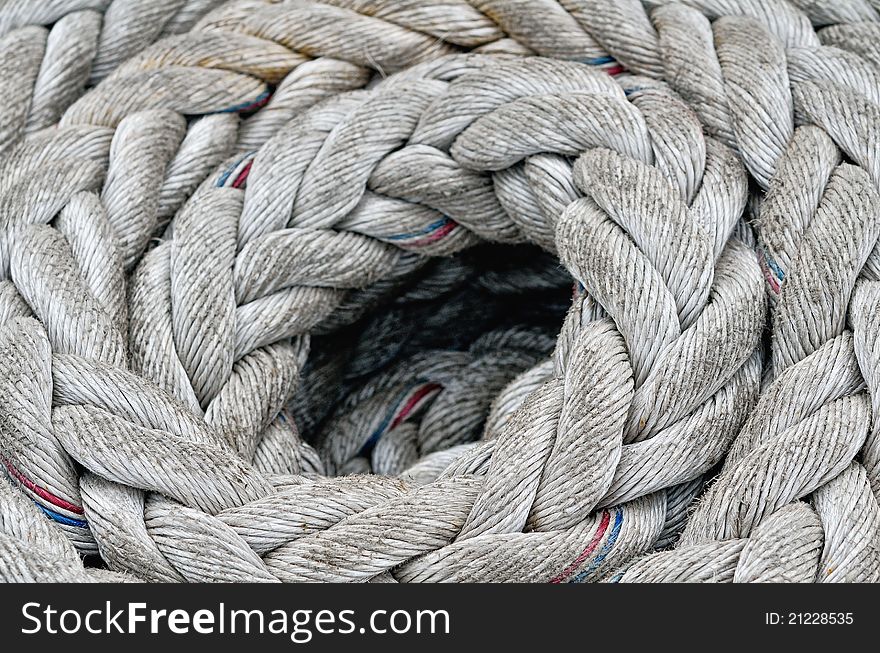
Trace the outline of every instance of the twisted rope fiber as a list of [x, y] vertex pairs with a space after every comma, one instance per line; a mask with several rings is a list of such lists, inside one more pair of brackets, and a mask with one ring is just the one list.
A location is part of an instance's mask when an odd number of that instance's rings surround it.
[[[226, 3], [182, 36], [163, 39], [128, 60], [64, 111], [58, 127], [11, 142], [3, 178], [2, 293], [0, 443], [11, 477], [54, 521], [20, 507], [4, 510], [4, 576], [10, 579], [85, 579], [70, 543], [83, 553], [98, 552], [109, 569], [149, 580], [459, 580], [876, 580], [878, 565], [877, 450], [872, 419], [876, 217], [875, 64], [863, 35], [877, 15], [868, 3], [847, 3], [854, 15], [811, 1], [809, 18], [787, 3], [670, 3], [649, 14], [638, 2], [437, 2], [436, 13], [406, 12], [409, 3], [247, 2]], [[550, 359], [519, 359], [526, 369], [495, 398], [482, 441], [432, 453], [418, 463], [406, 452], [390, 466], [402, 476], [324, 476], [373, 435], [328, 423], [315, 458], [284, 412], [308, 353], [309, 333], [349, 325], [430, 258], [457, 253], [481, 240], [536, 243], [558, 255], [579, 286]], [[388, 404], [398, 378], [393, 371], [350, 399], [355, 416]], [[398, 442], [415, 441], [411, 399], [391, 430]], [[765, 295], [770, 295], [772, 340], [761, 383]], [[739, 222], [748, 201], [758, 229], [762, 266], [754, 255], [749, 227]], [[827, 27], [834, 47], [820, 45], [811, 25], [851, 21], [855, 14], [863, 24]], [[721, 473], [689, 517], [688, 505], [726, 453]], [[22, 546], [23, 522], [42, 518], [41, 541]], [[679, 65], [682, 51], [706, 57], [706, 66]], [[509, 355], [524, 343], [507, 335], [499, 349]], [[638, 75], [607, 76], [616, 60]], [[749, 198], [746, 170], [765, 192]], [[266, 105], [240, 124], [234, 113]], [[679, 547], [639, 558], [679, 538]], [[368, 83], [367, 67], [389, 76]], [[187, 125], [181, 115], [207, 115]]]
[[[871, 289], [875, 265], [877, 177], [867, 116], [876, 115], [877, 78], [874, 66], [850, 54], [847, 40], [834, 39], [836, 47], [820, 46], [812, 33], [796, 34], [760, 20], [738, 25], [723, 17], [710, 25], [699, 13], [670, 5], [657, 22], [659, 50], [680, 53], [681, 40], [703, 42], [702, 80], [683, 74], [675, 81], [685, 95], [702, 96], [698, 103], [727, 110], [726, 124], [707, 112], [703, 123], [737, 137], [746, 166], [767, 192], [754, 209], [760, 242], [760, 255], [773, 310], [771, 354], [763, 394], [725, 461], [724, 469], [685, 527], [681, 548], [638, 563], [619, 579], [685, 580], [703, 578], [709, 568], [713, 577], [758, 580], [878, 581], [880, 574], [876, 466], [868, 397], [862, 392], [874, 363], [869, 344], [877, 337], [865, 321], [873, 307]], [[744, 538], [783, 505], [810, 495], [822, 529], [815, 529], [816, 519], [802, 516], [795, 522], [804, 532], [800, 551], [785, 557], [776, 552], [756, 568], [748, 555], [738, 560], [727, 545], [728, 538]], [[762, 53], [763, 69], [746, 67], [757, 51]], [[842, 164], [839, 147], [861, 167]], [[694, 28], [686, 35], [677, 31], [674, 21]], [[864, 465], [851, 462], [861, 446]], [[832, 71], [845, 64], [843, 79]], [[751, 146], [761, 144], [761, 152], [750, 153]], [[663, 566], [668, 576], [651, 571]], [[792, 530], [792, 542], [802, 539]], [[713, 31], [716, 53], [710, 48]]]

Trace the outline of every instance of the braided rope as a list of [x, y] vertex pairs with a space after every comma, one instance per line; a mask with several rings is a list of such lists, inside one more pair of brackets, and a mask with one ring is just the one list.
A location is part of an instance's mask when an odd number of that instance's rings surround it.
[[[7, 97], [0, 219], [0, 451], [17, 491], [4, 485], [0, 556], [4, 579], [90, 579], [75, 554], [99, 554], [110, 573], [158, 581], [470, 581], [699, 580], [778, 581], [880, 579], [880, 427], [877, 420], [878, 194], [876, 9], [868, 2], [663, 1], [653, 12], [634, 1], [560, 0], [393, 2], [328, 1], [144, 3], [116, 0], [0, 6], [0, 71], [23, 70]], [[396, 354], [371, 354], [350, 367], [371, 377], [334, 397], [357, 346], [309, 355], [398, 295], [441, 297], [464, 277], [454, 264], [424, 276], [433, 258], [462, 253], [482, 241], [536, 244], [560, 258], [576, 289], [554, 351], [532, 330], [495, 331], [464, 351], [423, 353], [377, 373]], [[373, 328], [413, 318], [399, 307]], [[772, 332], [766, 360], [760, 344], [768, 315]], [[557, 283], [541, 273], [535, 289]]]
[[208, 10], [220, 4], [220, 0], [163, 0], [145, 3], [138, 0], [54, 0], [50, 2], [30, 2], [26, 0], [5, 0], [0, 9], [0, 83], [2, 87], [4, 124], [0, 131], [0, 148], [6, 148], [23, 136], [53, 125], [89, 84], [96, 84], [126, 59], [162, 36], [186, 31]]
[[[863, 317], [873, 304], [868, 297], [871, 265], [863, 283], [857, 280], [877, 241], [877, 171], [870, 148], [869, 115], [876, 113], [877, 71], [870, 62], [852, 54], [851, 42], [837, 36], [835, 46], [821, 45], [802, 15], [783, 21], [758, 4], [746, 7], [749, 19], [718, 18], [712, 24], [700, 13], [676, 4], [656, 12], [658, 56], [668, 76], [675, 66], [674, 86], [697, 108], [708, 131], [736, 144], [750, 173], [767, 192], [756, 208], [760, 255], [773, 311], [770, 359], [766, 375], [767, 387], [727, 457], [723, 470], [688, 522], [682, 537], [683, 549], [667, 557], [675, 572], [700, 567], [689, 555], [704, 542], [746, 537], [787, 502], [815, 493], [813, 501], [826, 536], [823, 548], [789, 553], [812, 570], [801, 579], [828, 581], [880, 581], [880, 512], [871, 487], [877, 485], [870, 452], [876, 445], [866, 442], [870, 405], [858, 367], [873, 369], [870, 344], [876, 337]], [[691, 62], [695, 51], [701, 60], [693, 75], [679, 71], [686, 47]], [[851, 462], [864, 444], [869, 468]], [[839, 20], [842, 16], [814, 10], [813, 20]], [[614, 35], [614, 47], [632, 47], [623, 35]], [[842, 163], [840, 148], [860, 166]], [[852, 336], [847, 329], [847, 305], [852, 312]], [[861, 3], [865, 16], [877, 17], [873, 9]], [[863, 293], [853, 294], [857, 283], [866, 285]], [[762, 68], [751, 65], [760, 52]], [[793, 117], [809, 125], [797, 127]]]

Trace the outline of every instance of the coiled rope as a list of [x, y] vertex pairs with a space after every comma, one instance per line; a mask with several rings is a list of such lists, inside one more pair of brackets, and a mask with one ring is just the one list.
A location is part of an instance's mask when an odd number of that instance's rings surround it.
[[[635, 0], [213, 1], [11, 2], [0, 5], [0, 78], [7, 87], [0, 183], [0, 450], [10, 481], [0, 485], [0, 571], [6, 580], [297, 581], [880, 581], [880, 451], [877, 364], [880, 298], [878, 160], [880, 7], [866, 1], [708, 0], [645, 3]], [[576, 287], [554, 346], [544, 324], [497, 323], [514, 305], [561, 285]], [[514, 248], [530, 242], [557, 258], [571, 279], [540, 262], [501, 272], [457, 261], [484, 240]], [[430, 331], [402, 345], [396, 324], [454, 324], [482, 310], [472, 336], [432, 347]], [[103, 568], [85, 570], [77, 553], [99, 558]]]

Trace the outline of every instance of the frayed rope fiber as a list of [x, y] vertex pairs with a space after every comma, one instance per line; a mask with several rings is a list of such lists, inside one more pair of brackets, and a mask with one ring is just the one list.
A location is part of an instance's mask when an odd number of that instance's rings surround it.
[[880, 582], [880, 3], [874, 0], [78, 0], [0, 2], [0, 458], [0, 579], [7, 581], [732, 582]]

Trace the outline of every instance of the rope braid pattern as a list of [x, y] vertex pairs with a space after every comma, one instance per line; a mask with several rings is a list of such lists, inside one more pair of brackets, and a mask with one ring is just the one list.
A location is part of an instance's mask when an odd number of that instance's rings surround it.
[[[876, 445], [866, 439], [871, 423], [871, 399], [864, 391], [875, 356], [869, 352], [877, 336], [866, 315], [874, 306], [870, 283], [872, 265], [866, 266], [877, 241], [877, 173], [869, 143], [873, 140], [866, 116], [876, 115], [877, 71], [872, 63], [854, 55], [837, 29], [836, 47], [822, 45], [804, 18], [783, 5], [742, 7], [747, 17], [724, 17], [710, 8], [708, 17], [677, 4], [655, 11], [657, 58], [676, 87], [696, 107], [707, 130], [736, 145], [749, 171], [766, 192], [755, 210], [761, 261], [773, 310], [771, 351], [762, 396], [724, 461], [724, 468], [686, 524], [679, 549], [649, 557], [616, 577], [620, 580], [754, 580], [875, 582], [880, 579], [880, 522], [871, 452]], [[775, 519], [788, 521], [785, 549], [765, 540]], [[680, 68], [685, 51], [692, 62], [696, 51], [702, 60], [695, 67]], [[629, 35], [614, 35], [615, 47], [627, 48]], [[853, 461], [863, 446], [868, 467]], [[788, 502], [812, 496], [812, 508], [802, 504]], [[857, 165], [842, 163], [838, 147]], [[833, 20], [839, 17], [818, 13], [813, 20]], [[761, 564], [755, 562], [756, 546], [763, 546]], [[876, 21], [875, 10], [861, 6]], [[754, 577], [755, 564], [765, 571]]]
[[135, 0], [55, 0], [48, 2], [30, 2], [26, 0], [5, 0], [0, 7], [0, 83], [3, 89], [3, 124], [0, 128], [0, 148], [5, 148], [24, 136], [55, 124], [63, 113], [82, 93], [86, 86], [96, 84], [127, 58], [163, 36], [185, 32], [207, 11], [220, 4], [220, 0], [164, 0], [146, 3]]
[[[327, 257], [320, 272], [329, 281], [309, 277], [308, 249], [291, 261], [304, 272], [291, 271], [285, 274], [283, 271], [277, 284], [261, 287], [260, 276], [248, 281], [248, 270], [262, 271], [266, 265], [248, 265], [236, 281], [239, 265], [228, 259], [224, 262], [221, 252], [226, 251], [226, 256], [234, 256], [239, 251], [238, 258], [243, 258], [247, 263], [272, 254], [272, 240], [280, 237], [291, 237], [290, 242], [305, 242], [305, 239], [321, 239], [332, 247], [333, 241], [347, 235], [344, 233], [333, 235], [315, 224], [309, 230], [285, 225], [297, 225], [297, 204], [293, 202], [292, 218], [279, 223], [286, 226], [282, 230], [268, 233], [271, 238], [256, 239], [241, 245], [242, 234], [247, 234], [248, 203], [253, 189], [256, 197], [260, 197], [257, 183], [262, 155], [271, 151], [271, 140], [257, 156], [249, 173], [246, 193], [236, 188], [223, 187], [232, 176], [224, 173], [215, 180], [213, 177], [192, 199], [174, 221], [173, 241], [156, 247], [146, 255], [132, 280], [132, 314], [142, 318], [132, 318], [131, 345], [135, 367], [153, 375], [194, 412], [204, 410], [206, 421], [219, 427], [220, 432], [226, 431], [234, 439], [231, 443], [242, 456], [250, 457], [253, 451], [253, 439], [244, 439], [249, 434], [258, 434], [270, 417], [276, 413], [279, 401], [272, 393], [276, 387], [289, 386], [295, 376], [296, 358], [290, 351], [296, 344], [266, 344], [279, 337], [296, 336], [294, 329], [306, 329], [323, 314], [331, 312], [338, 290], [335, 289], [355, 279], [362, 283], [365, 277], [378, 276], [392, 268], [394, 251], [375, 237], [367, 241], [367, 236], [354, 233], [346, 244], [346, 252], [356, 251], [359, 246], [363, 250], [363, 267], [355, 267], [359, 262], [348, 260], [347, 270], [327, 269]], [[720, 432], [723, 438], [726, 431], [722, 424], [731, 423], [734, 429], [742, 418], [757, 387], [757, 359], [753, 354], [763, 319], [763, 299], [760, 291], [761, 283], [756, 265], [744, 255], [742, 248], [734, 247], [728, 258], [722, 255], [715, 285], [725, 278], [735, 279], [738, 274], [746, 279], [752, 278], [745, 293], [740, 292], [738, 297], [735, 287], [730, 288], [734, 297], [726, 298], [723, 284], [719, 285], [718, 300], [713, 299], [710, 310], [703, 319], [718, 321], [715, 311], [729, 310], [724, 305], [738, 300], [752, 310], [745, 311], [746, 327], [738, 330], [745, 338], [726, 339], [720, 344], [721, 354], [709, 354], [708, 358], [720, 358], [709, 372], [713, 376], [722, 375], [719, 379], [710, 379], [708, 391], [709, 405], [694, 416], [688, 414], [702, 402], [696, 397], [697, 406], [676, 405], [673, 403], [666, 418], [671, 425], [684, 419], [685, 422], [711, 424], [712, 432]], [[107, 411], [85, 406], [69, 411], [61, 409], [65, 416], [65, 429], [70, 437], [65, 436], [65, 446], [77, 461], [102, 477], [138, 487], [146, 487], [141, 480], [134, 481], [134, 476], [144, 473], [143, 465], [149, 465], [151, 456], [144, 444], [151, 439], [158, 444], [162, 440], [162, 447], [173, 446], [178, 440], [174, 437], [159, 438], [155, 431], [157, 421], [145, 425], [143, 416], [138, 416], [139, 425], [126, 420], [119, 415], [107, 414]], [[446, 545], [462, 527], [466, 528], [475, 520], [468, 515], [482, 509], [479, 502], [484, 493], [479, 491], [479, 484], [467, 475], [451, 477], [413, 490], [413, 498], [405, 494], [396, 515], [392, 505], [382, 505], [385, 522], [371, 527], [380, 526], [384, 532], [389, 526], [388, 519], [401, 518], [407, 530], [405, 541], [414, 540], [415, 551], [389, 551], [390, 561], [403, 562], [413, 557], [415, 553], [436, 549], [438, 546]], [[622, 519], [623, 507], [615, 511], [615, 525], [610, 527], [608, 513], [599, 513], [592, 521], [562, 517], [561, 524], [574, 530], [560, 532], [558, 525], [546, 537], [540, 531], [520, 535], [534, 535], [539, 542], [559, 540], [562, 534], [566, 536], [554, 549], [565, 544], [562, 551], [569, 554], [566, 558], [557, 557], [555, 564], [565, 563], [556, 573], [564, 573], [571, 560], [577, 560], [576, 546], [582, 541], [584, 524], [590, 525], [587, 533], [607, 532], [609, 539], [608, 548], [616, 542], [625, 553], [630, 547], [643, 547], [652, 543], [663, 525], [663, 497], [652, 495], [642, 499], [652, 491], [666, 487], [659, 480], [660, 486], [643, 488], [629, 481], [630, 495], [623, 488], [620, 499], [635, 499], [630, 505], [636, 519], [650, 520], [656, 526], [646, 534], [639, 528], [623, 529], [619, 521]], [[204, 487], [204, 482], [196, 486], [182, 478], [168, 477], [168, 469], [162, 474], [149, 474], [160, 479], [161, 487], [147, 487], [160, 491], [189, 505], [190, 508], [164, 508], [156, 515], [163, 525], [169, 520], [181, 522], [175, 528], [185, 527], [200, 530], [221, 527], [208, 520], [207, 514], [198, 513], [195, 508], [214, 513], [228, 506], [228, 502], [239, 503], [255, 497], [248, 496], [252, 492], [263, 494], [269, 492], [269, 484], [257, 477], [251, 477], [245, 487], [227, 485], [234, 476], [253, 476], [240, 470], [219, 472], [225, 480], [219, 486], [215, 480], [210, 489]], [[325, 568], [317, 564], [315, 557], [329, 546], [336, 546], [344, 535], [343, 524], [337, 524], [332, 531], [325, 531], [315, 535], [314, 542], [290, 542], [265, 554], [261, 563], [268, 570], [257, 573], [256, 578], [265, 578], [270, 570], [274, 576], [287, 580], [317, 578], [366, 578], [385, 571], [392, 565], [384, 564], [380, 569], [372, 555], [367, 560], [362, 552], [342, 568]], [[260, 310], [250, 306], [259, 302], [262, 296], [274, 299], [273, 295], [280, 294], [282, 300], [296, 292], [307, 298], [310, 293], [325, 301], [311, 304], [311, 311], [318, 316], [307, 314], [308, 321], [302, 322], [295, 317], [306, 312], [306, 305], [300, 298], [292, 302], [283, 326], [289, 330], [280, 334], [272, 329], [279, 328], [265, 320], [244, 320], [248, 326], [256, 322], [264, 326], [266, 332], [249, 335], [249, 339], [237, 333], [231, 325], [224, 325], [221, 319], [210, 324], [190, 317], [206, 310], [202, 307], [213, 302], [215, 315], [227, 315], [229, 321], [238, 323], [241, 306], [237, 310], [230, 300], [242, 303], [245, 309]], [[653, 160], [648, 127], [637, 110], [630, 106], [616, 87], [602, 81], [602, 92], [618, 105], [615, 121], [625, 121], [622, 128], [613, 122], [604, 129], [609, 133], [586, 134], [589, 142], [617, 145], [641, 159]], [[433, 79], [417, 85], [390, 80], [387, 91], [379, 86], [371, 97], [354, 96], [354, 100], [370, 103], [368, 111], [357, 104], [345, 119], [352, 123], [369, 119], [373, 121], [383, 120], [380, 110], [386, 93], [395, 92], [397, 112], [406, 107], [404, 99], [422, 107], [425, 88], [431, 91], [439, 85]], [[685, 220], [691, 218], [685, 205], [659, 208], [660, 212], [679, 216], [679, 222], [686, 236], [693, 237], [698, 251], [702, 242], [703, 263], [690, 275], [692, 279], [700, 279], [700, 275], [712, 275], [715, 271], [708, 235], [694, 221], [690, 225]], [[333, 163], [338, 151], [351, 152], [351, 148], [344, 138], [347, 124], [342, 122], [331, 134], [330, 139], [317, 149], [317, 158], [306, 170], [315, 170], [313, 174], [322, 175], [324, 168], [334, 171], [334, 179], [338, 179], [340, 168], [348, 171], [356, 167], [350, 160], [344, 166]], [[598, 355], [609, 346], [602, 341], [610, 338], [612, 359], [625, 366], [630, 366], [623, 345], [623, 336], [613, 334], [618, 333], [608, 320], [592, 324], [585, 334], [596, 343], [592, 347], [584, 348], [583, 354], [595, 350]], [[669, 95], [658, 96], [660, 108], [667, 108], [666, 120], [658, 123], [655, 129], [667, 129], [680, 136], [680, 125], [696, 136], [697, 149], [703, 144], [695, 122], [683, 105]], [[633, 159], [602, 149], [596, 151], [595, 162], [582, 157], [580, 170], [585, 174], [593, 167], [608, 170], [605, 174], [629, 174], [632, 178], [637, 170], [651, 169]], [[707, 346], [701, 328], [700, 316], [695, 315], [701, 307], [684, 305], [680, 311], [675, 306], [675, 298], [669, 294], [667, 313], [676, 325], [662, 325], [666, 329], [681, 329], [678, 314], [689, 311], [687, 319], [695, 323], [695, 342], [682, 342], [682, 353], [674, 351], [672, 365], [678, 365], [689, 349]], [[265, 365], [263, 369], [271, 369], [279, 376], [278, 370], [292, 369], [288, 377], [279, 379], [278, 383], [266, 382], [264, 375], [260, 390], [250, 386], [245, 394], [239, 387], [250, 380], [249, 375], [238, 372], [234, 365], [242, 367], [267, 355], [273, 357], [273, 365]], [[497, 110], [499, 117], [489, 113], [481, 124], [478, 118], [471, 128], [497, 129], [508, 120], [505, 114], [517, 108], [517, 103], [524, 105], [525, 111], [536, 105], [538, 111], [550, 106], [548, 101], [534, 103], [534, 99], [515, 100]], [[223, 410], [238, 407], [241, 413], [241, 399], [245, 397], [257, 404], [258, 413], [249, 415], [253, 428], [244, 428], [241, 419], [237, 421], [235, 430], [223, 428], [226, 417]], [[88, 495], [85, 498], [88, 512], [102, 516], [91, 521], [93, 533], [110, 520], [103, 518], [118, 508], [120, 500], [111, 505], [89, 506], [89, 501], [97, 496], [92, 490], [101, 486], [90, 477]], [[437, 519], [431, 517], [425, 533], [420, 528], [420, 521], [413, 522], [410, 514], [416, 505], [441, 511], [441, 523], [450, 524], [453, 530], [447, 529], [440, 533], [435, 532]], [[474, 549], [474, 544], [482, 544], [480, 538], [470, 537], [471, 542], [459, 540], [467, 545], [456, 547], [446, 555], [461, 556], [459, 548], [467, 557], [475, 554], [499, 556], [500, 549], [497, 542]], [[653, 185], [643, 191], [650, 195], [644, 203], [649, 204], [662, 196], [660, 191], [672, 191], [671, 183], [659, 174], [652, 177]], [[693, 455], [706, 461], [698, 464], [705, 468], [711, 467], [723, 452], [724, 445], [713, 444], [707, 452], [701, 445]], [[665, 287], [666, 282], [632, 244], [629, 256], [634, 256], [638, 272], [650, 274]], [[558, 95], [562, 102], [568, 101], [575, 107], [591, 109], [598, 115], [598, 105], [592, 104], [590, 94]], [[651, 425], [632, 423], [633, 436], [650, 442], [654, 433], [645, 431], [652, 429], [662, 433], [666, 424]], [[349, 207], [358, 207], [359, 197], [347, 200], [344, 186], [333, 193], [331, 201], [344, 207], [336, 211], [351, 210]], [[109, 539], [118, 532], [96, 534], [105, 560], [116, 558], [110, 551], [118, 546]], [[313, 210], [308, 202], [301, 213], [303, 221], [315, 222], [321, 217], [321, 212], [328, 212], [327, 204]], [[172, 305], [152, 319], [147, 315], [155, 297], [157, 302], [170, 297]], [[627, 410], [619, 411], [613, 436], [622, 439]], [[314, 111], [315, 122], [327, 115], [335, 117], [330, 111], [338, 110], [339, 103], [332, 103], [328, 110], [323, 105]], [[640, 388], [649, 404], [652, 393], [645, 390], [651, 377], [647, 373], [638, 373]], [[224, 224], [223, 215], [228, 214], [235, 219], [240, 211], [242, 220], [238, 223], [238, 233]], [[112, 438], [99, 444], [92, 434], [87, 449], [83, 436], [96, 430]], [[625, 233], [596, 207], [594, 211], [598, 219], [605, 219], [606, 229], [619, 229], [620, 234]], [[114, 459], [123, 448], [127, 454], [120, 460], [102, 460], [101, 449], [112, 450]], [[161, 356], [160, 348], [142, 342], [165, 342], [167, 354], [175, 354], [177, 360]], [[615, 468], [605, 469], [597, 483], [608, 486]], [[213, 443], [203, 434], [194, 437], [191, 433], [187, 439], [205, 446]], [[679, 474], [699, 474], [702, 470], [686, 465], [673, 471]], [[169, 459], [180, 461], [181, 455], [188, 455], [181, 451], [172, 456], [168, 449], [155, 462]], [[152, 536], [153, 553], [162, 552], [162, 542], [172, 541]], [[588, 258], [575, 249], [569, 267], [574, 268], [574, 259], [587, 265]], [[557, 382], [555, 391], [561, 400], [565, 398], [564, 377]], [[613, 208], [615, 201], [620, 202], [624, 200], [596, 195], [595, 198]], [[716, 387], [729, 385], [719, 398], [724, 398], [718, 407], [714, 395]], [[191, 272], [180, 281], [186, 283], [177, 286], [176, 269], [185, 269]], [[612, 391], [601, 387], [595, 401], [606, 403], [606, 394]], [[363, 185], [369, 179], [369, 170], [362, 172], [359, 195], [364, 195]], [[638, 321], [632, 328], [632, 337], [635, 343], [641, 337]], [[216, 460], [209, 449], [200, 453], [200, 460]], [[193, 570], [177, 567], [177, 572], [192, 580]], [[467, 138], [456, 139], [451, 149], [454, 154], [459, 145], [467, 145]], [[590, 562], [586, 556], [574, 565], [569, 574]], [[155, 523], [150, 516], [150, 503], [146, 504], [147, 530]], [[537, 146], [514, 144], [521, 153], [533, 150]], [[367, 514], [354, 518], [353, 527], [366, 522]], [[614, 187], [613, 179], [603, 180], [598, 184], [608, 188]], [[559, 240], [567, 249], [569, 237], [576, 243], [578, 239], [567, 235]], [[571, 376], [569, 383], [583, 382], [583, 374]], [[225, 293], [220, 279], [223, 273], [229, 274]], [[547, 494], [573, 493], [573, 488], [550, 491]], [[686, 432], [694, 427], [678, 423], [674, 428]], [[518, 155], [501, 152], [499, 159], [514, 159]], [[198, 248], [194, 238], [190, 249], [190, 234], [199, 233]], [[562, 152], [575, 153], [574, 147], [563, 144]], [[601, 558], [614, 559], [613, 552], [604, 551]], [[189, 353], [195, 346], [201, 347], [198, 357]], [[194, 279], [191, 270], [203, 270], [203, 274]], [[630, 401], [624, 387], [624, 410]], [[632, 225], [633, 232], [651, 225]], [[450, 501], [448, 495], [456, 489], [456, 501]], [[500, 533], [484, 533], [495, 541]], [[337, 141], [347, 144], [344, 150], [337, 149]], [[300, 188], [309, 184], [310, 178], [305, 176]], [[579, 393], [589, 395], [592, 389], [585, 387]], [[593, 501], [601, 499], [605, 493], [598, 491]], [[197, 338], [187, 332], [193, 324]], [[290, 151], [302, 152], [304, 148], [285, 148]], [[672, 482], [679, 482], [691, 479], [675, 477]], [[276, 194], [276, 202], [284, 199], [284, 194]], [[272, 314], [277, 314], [279, 304], [275, 302]], [[578, 185], [586, 189], [589, 185], [585, 180]], [[660, 142], [667, 142], [670, 139], [665, 133]], [[679, 248], [680, 256], [684, 256], [687, 248]], [[462, 147], [464, 157], [472, 150]], [[178, 300], [182, 304], [180, 314], [176, 308]], [[268, 211], [260, 213], [265, 223]], [[626, 271], [627, 264], [624, 260], [619, 265]], [[218, 375], [226, 384], [217, 385]], [[526, 68], [533, 64], [524, 61], [521, 65]], [[390, 147], [380, 141], [376, 147]], [[252, 554], [245, 556], [255, 565]], [[313, 187], [320, 188], [320, 182], [312, 182]], [[269, 244], [263, 249], [256, 248], [256, 245]], [[174, 350], [169, 351], [167, 344], [174, 344]], [[191, 344], [179, 339], [185, 335]], [[136, 532], [134, 528], [126, 528], [127, 533]], [[186, 260], [187, 256], [195, 256], [192, 262]], [[636, 134], [638, 140], [632, 141], [631, 134]], [[587, 361], [578, 361], [580, 365], [588, 365]], [[227, 397], [237, 398], [238, 401], [226, 400]], [[414, 119], [409, 129], [416, 128]], [[477, 138], [486, 139], [477, 131]], [[303, 118], [308, 125], [310, 116]], [[372, 263], [375, 273], [367, 266]], [[576, 402], [573, 409], [580, 412]], [[490, 472], [487, 486], [493, 477]], [[541, 62], [541, 65], [549, 66], [549, 62]], [[647, 357], [657, 355], [649, 351]], [[515, 573], [518, 566], [507, 573]], [[735, 163], [731, 156], [726, 161]], [[211, 216], [210, 222], [202, 216]], [[227, 309], [217, 310], [223, 304]], [[523, 415], [529, 415], [524, 406]], [[170, 553], [163, 552], [167, 560]], [[608, 78], [595, 77], [596, 81]], [[325, 218], [327, 225], [334, 224]], [[580, 272], [585, 277], [589, 271]], [[554, 464], [552, 456], [548, 465]], [[287, 218], [287, 210], [281, 216]], [[537, 96], [540, 101], [546, 96]], [[213, 345], [213, 354], [208, 345]], [[622, 167], [631, 162], [629, 168]], [[332, 290], [322, 286], [333, 286]], [[743, 268], [737, 271], [737, 264]], [[693, 395], [687, 401], [694, 401]], [[240, 238], [236, 247], [235, 239]], [[352, 101], [345, 96], [344, 101]], [[743, 202], [744, 198], [734, 198]], [[424, 518], [424, 510], [419, 509]], [[650, 453], [647, 455], [650, 466]], [[540, 492], [537, 501], [542, 499]], [[327, 161], [323, 166], [317, 164]], [[591, 506], [587, 504], [586, 513]], [[254, 247], [248, 250], [252, 242]], [[357, 131], [364, 131], [362, 126]], [[214, 564], [211, 569], [218, 569]]]
[[[475, 580], [570, 581], [614, 579], [873, 580], [878, 573], [877, 446], [874, 380], [877, 212], [875, 63], [858, 30], [832, 25], [824, 47], [810, 26], [852, 18], [810, 1], [807, 16], [787, 3], [713, 2], [665, 3], [649, 16], [637, 2], [438, 2], [422, 13], [414, 2], [264, 2], [244, 0], [211, 11], [188, 33], [132, 46], [133, 58], [108, 54], [88, 73], [97, 85], [77, 100], [52, 103], [60, 126], [19, 140], [24, 128], [9, 131], [0, 250], [3, 367], [0, 442], [9, 473], [83, 553], [98, 551], [109, 569], [159, 581]], [[579, 285], [551, 360], [522, 359], [517, 369], [537, 362], [502, 391], [490, 409], [484, 441], [433, 453], [397, 478], [382, 476], [319, 477], [330, 470], [299, 437], [286, 410], [308, 353], [310, 333], [349, 323], [430, 257], [458, 253], [480, 241], [537, 243], [557, 255]], [[41, 579], [49, 573], [20, 542], [29, 506], [8, 511], [3, 550], [16, 551], [6, 578]], [[738, 222], [748, 198], [746, 169], [767, 194], [753, 199], [762, 256], [759, 266]], [[84, 578], [64, 547], [48, 537], [33, 546], [53, 557], [55, 577]], [[760, 397], [766, 294], [770, 296], [773, 336]], [[721, 473], [688, 519], [687, 509], [709, 471], [727, 456]], [[344, 429], [331, 428], [321, 451], [346, 451]], [[56, 18], [24, 17], [14, 5], [7, 20], [14, 26]], [[683, 526], [680, 546], [642, 559], [637, 556], [675, 541]], [[877, 20], [869, 4], [852, 2], [862, 20]], [[680, 65], [683, 55], [706, 58], [706, 66]], [[369, 68], [388, 77], [371, 83]]]

